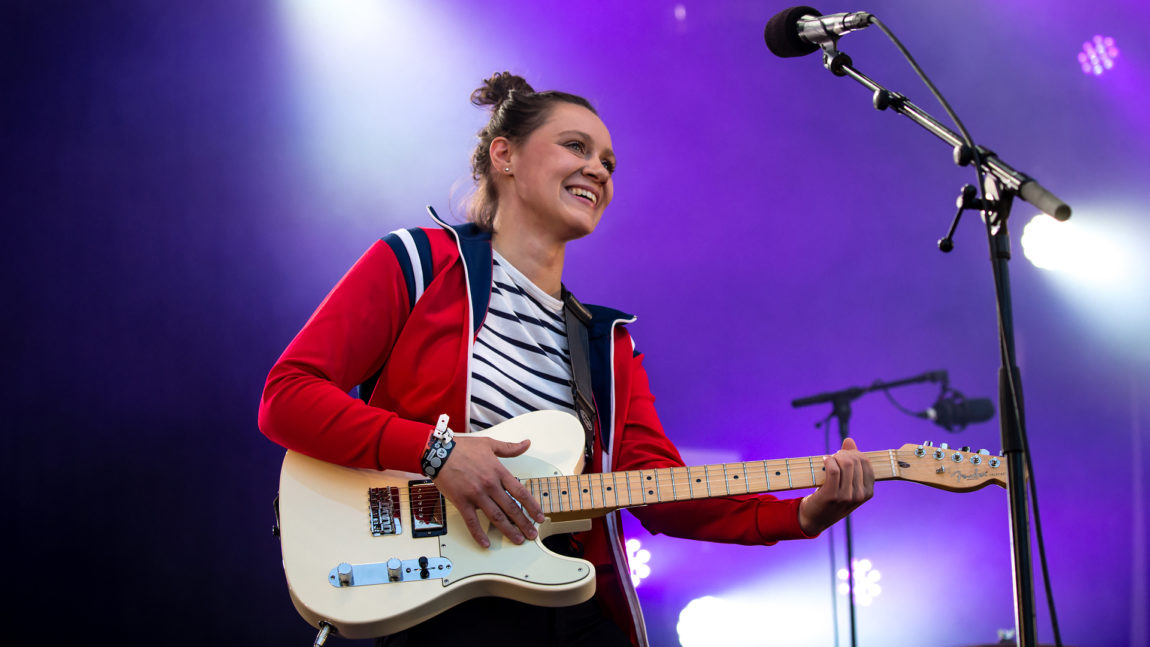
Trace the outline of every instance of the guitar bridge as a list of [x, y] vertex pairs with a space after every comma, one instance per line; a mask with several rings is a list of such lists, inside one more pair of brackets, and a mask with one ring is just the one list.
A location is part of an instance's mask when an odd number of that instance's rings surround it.
[[399, 487], [383, 487], [381, 488], [369, 488], [368, 492], [369, 500], [369, 513], [371, 533], [374, 537], [402, 534], [402, 525], [400, 511]]
[[412, 522], [412, 537], [417, 538], [439, 536], [446, 534], [445, 507], [444, 497], [430, 480], [409, 480], [410, 506]]

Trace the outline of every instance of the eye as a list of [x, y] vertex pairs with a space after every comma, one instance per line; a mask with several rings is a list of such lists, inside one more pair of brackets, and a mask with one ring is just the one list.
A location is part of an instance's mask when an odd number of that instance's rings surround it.
[[615, 161], [610, 159], [603, 159], [601, 162], [608, 172], [613, 175], [615, 173], [616, 165]]
[[576, 140], [568, 142], [564, 145], [574, 151], [580, 154], [584, 154], [586, 150], [586, 146], [583, 142]]

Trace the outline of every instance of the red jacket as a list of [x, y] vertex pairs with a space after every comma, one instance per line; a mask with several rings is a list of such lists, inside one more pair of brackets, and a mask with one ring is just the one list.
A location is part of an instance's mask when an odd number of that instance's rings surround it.
[[[367, 251], [331, 291], [271, 369], [259, 409], [259, 427], [273, 442], [322, 460], [351, 467], [419, 472], [421, 457], [437, 417], [446, 412], [452, 421], [468, 421], [471, 346], [487, 312], [492, 273], [490, 235], [471, 225], [447, 227], [440, 229], [413, 229], [390, 234]], [[590, 336], [593, 393], [599, 415], [591, 471], [616, 471], [681, 466], [683, 462], [658, 420], [642, 359], [624, 326], [635, 318], [607, 308], [588, 306], [593, 315]], [[807, 536], [798, 525], [798, 499], [780, 500], [765, 494], [668, 503], [632, 510], [649, 532], [703, 540], [754, 545]], [[597, 595], [637, 644], [646, 644], [638, 601], [631, 583], [617, 512], [594, 522], [592, 530], [580, 537], [587, 558], [599, 568]], [[349, 395], [349, 391], [376, 376], [368, 404]]]

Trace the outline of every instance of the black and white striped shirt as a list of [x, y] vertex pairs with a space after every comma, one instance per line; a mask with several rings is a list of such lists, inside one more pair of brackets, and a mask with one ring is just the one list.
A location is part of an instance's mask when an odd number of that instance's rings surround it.
[[480, 431], [521, 414], [544, 409], [565, 411], [574, 415], [571, 368], [562, 302], [536, 286], [500, 255], [493, 251], [493, 283], [487, 316], [473, 346], [471, 382], [470, 424], [472, 431]]

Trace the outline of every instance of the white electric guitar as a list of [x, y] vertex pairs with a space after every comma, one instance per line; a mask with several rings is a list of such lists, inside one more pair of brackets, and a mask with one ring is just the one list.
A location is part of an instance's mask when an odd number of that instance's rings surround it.
[[[501, 460], [541, 503], [548, 520], [538, 526], [539, 538], [516, 546], [481, 516], [492, 545], [484, 549], [473, 540], [457, 511], [424, 475], [341, 467], [288, 451], [283, 464], [279, 492], [279, 523], [285, 574], [293, 601], [300, 614], [315, 627], [328, 626], [345, 639], [389, 635], [419, 623], [463, 601], [480, 596], [498, 596], [543, 606], [567, 606], [590, 599], [595, 589], [595, 569], [589, 562], [552, 553], [541, 542], [548, 535], [588, 529], [591, 519], [622, 508], [748, 493], [775, 492], [819, 486], [823, 480], [822, 456], [582, 475], [584, 431], [575, 418], [563, 412], [543, 411], [523, 415], [477, 434], [511, 442], [532, 440], [525, 455]], [[878, 480], [907, 480], [960, 493], [1007, 482], [1006, 464], [998, 456], [909, 443], [898, 450], [864, 452]]]

